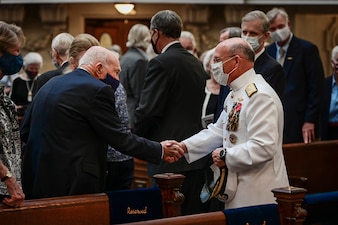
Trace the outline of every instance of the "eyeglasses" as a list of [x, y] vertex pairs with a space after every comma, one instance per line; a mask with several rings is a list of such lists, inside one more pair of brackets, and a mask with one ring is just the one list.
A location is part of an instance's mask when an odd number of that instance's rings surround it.
[[234, 56], [236, 55], [230, 55], [230, 56], [216, 57], [213, 58], [213, 63], [217, 63], [223, 60], [220, 59], [235, 57]]

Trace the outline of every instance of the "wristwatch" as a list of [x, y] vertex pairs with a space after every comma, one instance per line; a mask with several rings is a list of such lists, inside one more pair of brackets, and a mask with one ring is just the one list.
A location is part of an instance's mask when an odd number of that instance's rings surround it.
[[224, 148], [220, 151], [219, 158], [225, 162], [225, 158], [227, 153], [226, 148]]
[[12, 177], [12, 173], [9, 171], [8, 170], [5, 176], [1, 178], [1, 182], [3, 182]]

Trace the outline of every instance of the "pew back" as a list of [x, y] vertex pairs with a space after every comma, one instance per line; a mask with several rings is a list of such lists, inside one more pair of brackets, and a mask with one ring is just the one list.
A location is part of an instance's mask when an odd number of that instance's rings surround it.
[[33, 200], [29, 200], [25, 201], [24, 206], [20, 208], [11, 208], [0, 204], [0, 218], [1, 224], [12, 225], [18, 225], [29, 224], [33, 225], [44, 224], [63, 225], [67, 224], [78, 225], [110, 225], [109, 203], [108, 196], [102, 193], [103, 194], [94, 194], [62, 197]]
[[226, 225], [226, 219], [224, 214], [221, 210], [217, 212], [203, 213], [191, 215], [181, 216], [174, 217], [161, 219], [145, 221], [142, 222], [128, 223], [128, 225]]
[[314, 193], [334, 191], [338, 190], [338, 181], [336, 173], [334, 173], [338, 171], [338, 165], [337, 161], [338, 157], [338, 140], [331, 141], [325, 141], [315, 142], [308, 144], [300, 143], [284, 144], [283, 147], [284, 155], [289, 177], [306, 177], [305, 187], [309, 194]]
[[25, 200], [22, 207], [18, 208], [12, 208], [0, 203], [0, 223], [7, 225], [21, 225], [25, 224], [34, 225], [63, 225], [67, 224], [78, 225], [107, 225], [133, 221], [139, 221], [163, 217], [177, 216], [180, 215], [180, 207], [184, 199], [183, 194], [179, 192], [179, 188], [183, 182], [184, 176], [179, 174], [158, 174], [155, 178], [159, 188], [154, 188], [119, 191], [113, 191], [105, 193], [80, 195], [49, 198], [45, 198], [30, 200]]

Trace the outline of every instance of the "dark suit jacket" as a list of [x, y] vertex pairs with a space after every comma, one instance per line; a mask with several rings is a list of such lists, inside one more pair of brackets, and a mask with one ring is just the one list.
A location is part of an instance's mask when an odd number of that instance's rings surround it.
[[329, 116], [331, 99], [333, 80], [333, 75], [330, 76], [326, 78], [325, 79], [325, 88], [324, 95], [322, 112], [321, 129], [321, 139], [324, 140], [328, 140], [328, 134], [329, 120]]
[[[285, 76], [283, 68], [277, 61], [267, 54], [266, 50], [255, 60], [254, 65], [254, 70], [255, 70], [257, 74], [261, 74], [264, 78], [272, 87], [276, 92], [281, 99], [282, 99], [284, 89], [285, 85]], [[217, 108], [215, 115], [215, 121], [217, 120], [221, 113], [223, 109], [223, 106], [225, 99], [230, 91], [230, 90], [228, 86], [224, 86], [222, 85], [220, 90], [220, 94], [218, 99]]]
[[32, 93], [34, 97], [35, 95], [40, 88], [48, 81], [52, 78], [56, 76], [64, 74], [63, 71], [68, 67], [69, 63], [70, 62], [66, 62], [62, 64], [61, 67], [58, 68], [54, 70], [48, 71], [40, 75], [37, 79], [33, 88]]
[[135, 111], [139, 101], [144, 82], [146, 72], [148, 63], [148, 59], [146, 57], [145, 53], [140, 52], [141, 50], [134, 48], [129, 48], [127, 52], [122, 56], [120, 61], [122, 70], [119, 75], [120, 81], [124, 87], [126, 91], [127, 97], [127, 102], [128, 110], [131, 126], [133, 129], [133, 124]]
[[[154, 58], [149, 62], [144, 87], [142, 91], [141, 98], [135, 116], [135, 132], [140, 135], [157, 141], [171, 139], [180, 141], [198, 132], [202, 129], [201, 120], [202, 107], [205, 94], [205, 72], [200, 62], [191, 54], [184, 49], [178, 42], [171, 46], [163, 53]], [[198, 161], [189, 165], [183, 156], [179, 161], [172, 164], [161, 162], [160, 167], [157, 167], [154, 173], [161, 172], [173, 172], [192, 171], [190, 170], [205, 168], [205, 164], [203, 164]]]
[[[315, 123], [315, 134], [317, 138], [320, 136], [320, 123], [321, 103], [323, 98], [324, 78], [324, 72], [318, 49], [315, 45], [305, 40], [303, 40], [293, 36], [287, 51], [284, 63], [284, 67], [286, 78], [286, 83], [283, 98], [283, 102], [285, 118], [284, 123], [284, 143], [303, 142], [302, 129], [304, 122]], [[266, 48], [268, 54], [275, 58], [277, 49], [275, 42]]]
[[78, 69], [71, 73], [53, 78], [42, 87], [35, 97], [24, 118], [21, 130], [21, 140], [27, 144], [24, 154], [22, 174], [23, 190], [28, 198], [35, 198], [103, 192], [105, 183], [106, 159], [108, 144], [123, 153], [154, 163], [160, 163], [163, 149], [159, 143], [150, 141], [132, 134], [122, 132], [122, 125], [115, 109], [114, 94], [111, 87], [93, 77], [83, 69]]

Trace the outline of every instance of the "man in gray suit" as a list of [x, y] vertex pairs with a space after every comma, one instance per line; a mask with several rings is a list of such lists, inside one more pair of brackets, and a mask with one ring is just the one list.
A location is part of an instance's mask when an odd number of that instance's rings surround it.
[[148, 58], [146, 54], [146, 50], [150, 42], [150, 32], [148, 27], [142, 24], [135, 24], [130, 30], [128, 36], [128, 40], [126, 46], [130, 49], [121, 57], [120, 61], [122, 70], [119, 76], [120, 80], [126, 91], [127, 97], [127, 104], [130, 124], [132, 131], [134, 126], [134, 118], [135, 110], [138, 104], [140, 98], [140, 94], [144, 83], [144, 80], [148, 63]]

